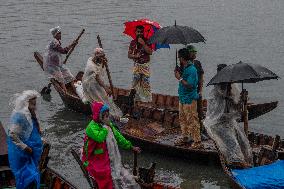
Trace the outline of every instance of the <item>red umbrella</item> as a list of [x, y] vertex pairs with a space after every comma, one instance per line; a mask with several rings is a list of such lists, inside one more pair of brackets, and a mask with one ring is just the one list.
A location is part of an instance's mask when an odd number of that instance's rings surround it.
[[154, 34], [155, 30], [160, 29], [161, 27], [159, 23], [155, 22], [145, 18], [146, 19], [142, 19], [131, 21], [129, 21], [124, 23], [125, 27], [125, 29], [123, 33], [133, 38], [134, 39], [136, 38], [135, 29], [136, 31], [136, 26], [140, 25], [144, 26], [144, 34], [145, 39], [148, 39]]

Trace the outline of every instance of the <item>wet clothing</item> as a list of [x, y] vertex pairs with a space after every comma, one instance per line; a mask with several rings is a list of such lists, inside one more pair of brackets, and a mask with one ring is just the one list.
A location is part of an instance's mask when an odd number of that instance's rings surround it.
[[[201, 62], [197, 60], [194, 60], [194, 65], [197, 71], [198, 79], [198, 83], [197, 92], [199, 95], [202, 89], [201, 86], [202, 88], [202, 83], [200, 82], [204, 82], [202, 80], [202, 75], [204, 74], [204, 70], [203, 70]], [[203, 101], [202, 96], [199, 96], [199, 99], [197, 101], [197, 110], [200, 124], [202, 128], [200, 129], [203, 130], [203, 126], [201, 125], [203, 125], [202, 120], [204, 118], [203, 113], [204, 115], [203, 110]]]
[[198, 60], [194, 60], [194, 65], [197, 71], [198, 79], [198, 85], [197, 90], [198, 94], [201, 90], [201, 88], [202, 84], [199, 82], [202, 82], [202, 79], [201, 78], [204, 73], [204, 70], [203, 70], [201, 62]]
[[129, 47], [129, 52], [134, 55], [139, 54], [140, 54], [140, 58], [136, 59], [134, 59], [133, 76], [132, 86], [136, 91], [136, 95], [135, 100], [144, 102], [148, 102], [152, 101], [151, 87], [150, 84], [150, 56], [145, 50], [142, 46], [142, 45], [137, 42], [137, 40], [132, 40]]
[[[12, 113], [11, 121], [11, 125], [8, 132], [8, 141], [7, 139], [8, 147], [8, 155], [10, 167], [16, 179], [16, 185], [17, 189], [24, 189], [30, 185], [31, 183], [35, 182], [38, 189], [40, 186], [40, 174], [38, 169], [38, 165], [41, 155], [43, 146], [40, 134], [39, 133], [39, 128], [37, 120], [34, 118], [30, 118], [23, 113], [19, 112]], [[28, 146], [32, 149], [32, 154], [29, 154], [23, 150]]]
[[189, 64], [182, 70], [182, 74], [181, 76], [186, 82], [192, 86], [192, 89], [189, 88], [184, 85], [183, 85], [181, 81], [179, 83], [178, 92], [179, 96], [179, 100], [181, 104], [192, 104], [190, 103], [194, 100], [197, 100], [199, 97], [198, 92], [197, 94], [198, 78], [197, 71], [194, 65], [189, 61]]
[[119, 108], [107, 94], [104, 88], [97, 82], [96, 78], [97, 74], [99, 78], [100, 77], [101, 80], [103, 80], [105, 74], [105, 70], [102, 63], [94, 63], [93, 61], [93, 57], [90, 57], [87, 62], [87, 63], [83, 77], [82, 81], [83, 91], [84, 96], [87, 101], [91, 103], [95, 101], [102, 102], [102, 103], [107, 105], [110, 109], [110, 114], [113, 116], [121, 117], [122, 116], [122, 112]]
[[201, 141], [200, 132], [200, 125], [197, 110], [197, 101], [199, 97], [198, 92], [197, 94], [198, 78], [197, 71], [194, 65], [189, 61], [189, 63], [182, 71], [182, 76], [181, 74], [182, 79], [192, 86], [192, 88], [190, 89], [184, 85], [183, 85], [181, 81], [179, 83], [178, 93], [179, 95], [179, 120], [183, 137], [187, 137], [191, 136], [193, 138], [194, 142], [199, 142]]
[[120, 153], [118, 149], [118, 146], [124, 149], [128, 150], [133, 147], [130, 141], [126, 140], [121, 134], [115, 127], [112, 123], [109, 126], [98, 123], [91, 121], [87, 127], [85, 136], [84, 140], [84, 144], [82, 160], [84, 165], [91, 176], [94, 177], [97, 182], [100, 189], [140, 189], [139, 185], [135, 181], [132, 175], [122, 166]]
[[204, 121], [204, 125], [209, 136], [214, 140], [217, 147], [224, 157], [227, 164], [241, 163], [245, 163], [252, 164], [252, 151], [248, 139], [245, 134], [243, 129], [236, 120], [240, 118], [240, 113], [237, 107], [239, 100], [239, 91], [236, 84], [231, 84], [231, 96], [228, 97], [227, 89], [222, 89], [220, 85], [215, 85], [210, 94], [208, 101], [208, 106], [205, 120]]
[[[150, 56], [145, 50], [141, 44], [136, 41], [138, 40], [132, 40], [130, 44], [129, 49], [130, 53], [134, 55], [139, 54], [140, 54], [140, 57], [139, 58], [134, 60], [135, 63], [142, 64], [150, 62]], [[151, 46], [147, 44], [149, 47]]]
[[61, 42], [58, 40], [54, 38], [49, 44], [47, 47], [47, 51], [43, 67], [45, 71], [49, 76], [51, 78], [53, 78], [59, 82], [62, 83], [66, 84], [71, 82], [75, 79], [68, 68], [63, 64], [63, 60], [62, 59], [61, 54], [67, 54], [69, 50], [69, 48], [62, 48], [61, 46]]
[[183, 137], [187, 137], [191, 136], [195, 143], [196, 142], [200, 142], [201, 140], [200, 129], [200, 125], [197, 110], [197, 104], [196, 100], [193, 100], [191, 104], [179, 104], [179, 118], [182, 134]]

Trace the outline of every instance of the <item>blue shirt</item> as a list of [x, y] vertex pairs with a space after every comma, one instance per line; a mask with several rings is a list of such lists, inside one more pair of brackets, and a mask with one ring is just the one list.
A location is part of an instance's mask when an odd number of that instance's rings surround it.
[[198, 81], [198, 77], [197, 70], [190, 60], [189, 62], [188, 66], [184, 68], [182, 74], [182, 76], [183, 80], [184, 80], [194, 88], [191, 89], [189, 88], [184, 85], [183, 85], [181, 81], [180, 80], [178, 90], [179, 98], [179, 102], [182, 104], [191, 104], [193, 100], [197, 100], [199, 97], [198, 92], [197, 94]]

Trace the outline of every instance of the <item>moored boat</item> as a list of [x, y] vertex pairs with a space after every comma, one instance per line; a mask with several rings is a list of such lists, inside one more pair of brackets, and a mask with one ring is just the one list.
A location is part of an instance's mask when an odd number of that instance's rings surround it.
[[[154, 110], [159, 110], [163, 113], [165, 111], [176, 113], [178, 113], [178, 103], [179, 105], [178, 97], [169, 95], [157, 94], [153, 93], [152, 96], [152, 103], [140, 103], [135, 107], [141, 111], [146, 112], [150, 112]], [[91, 115], [91, 109], [88, 104], [84, 104], [81, 100], [68, 84], [67, 85], [68, 94], [64, 93], [58, 82], [51, 78], [51, 82], [56, 90], [60, 96], [64, 104], [69, 108], [73, 110], [87, 115]], [[271, 111], [277, 107], [279, 101], [275, 101], [271, 102], [265, 103], [260, 104], [248, 103], [248, 113], [249, 111], [248, 118], [249, 120], [254, 119], [258, 117]], [[129, 90], [120, 88], [114, 88], [114, 99], [119, 96], [127, 96], [130, 92]], [[43, 59], [39, 52], [34, 52], [34, 56], [38, 64], [43, 68]], [[206, 113], [206, 108], [207, 104], [205, 99], [203, 103], [204, 105], [203, 109]]]
[[[7, 150], [6, 139], [6, 135], [4, 130], [1, 124], [0, 125], [0, 140], [1, 144], [0, 163], [0, 188], [15, 188], [15, 179], [13, 174], [9, 166]], [[41, 184], [41, 188], [44, 189], [77, 189], [77, 188], [58, 173], [52, 169], [48, 167], [42, 167]], [[42, 160], [41, 162], [46, 162], [47, 164], [48, 154], [48, 149], [47, 152], [42, 154]], [[42, 165], [41, 163], [39, 164]]]
[[258, 148], [253, 150], [254, 159], [252, 167], [248, 168], [238, 168], [227, 165], [222, 154], [219, 152], [219, 156], [223, 171], [229, 180], [232, 188], [235, 189], [249, 189], [268, 188], [272, 188], [279, 189], [284, 187], [284, 168], [283, 170], [284, 163], [284, 159], [283, 155], [279, 155], [277, 150], [282, 143], [279, 143], [280, 137], [276, 136], [273, 141], [273, 145], [259, 145]]
[[[218, 154], [213, 142], [211, 139], [202, 141], [203, 148], [197, 149], [192, 149], [189, 144], [182, 146], [175, 146], [174, 142], [180, 135], [180, 130], [178, 116], [178, 97], [174, 96], [158, 94], [153, 94], [153, 101], [150, 103], [140, 103], [134, 106], [130, 113], [131, 115], [129, 122], [119, 129], [123, 135], [143, 148], [143, 150], [151, 151], [168, 156], [175, 156], [190, 159], [195, 159], [199, 162], [207, 162], [211, 160], [215, 162], [219, 162]], [[91, 109], [89, 105], [83, 103], [77, 95], [72, 91], [70, 86], [66, 86], [69, 92], [65, 94], [58, 83], [54, 80], [50, 80], [66, 106], [73, 110], [89, 115], [91, 114]], [[276, 108], [278, 101], [261, 104], [248, 104], [249, 119], [253, 119], [262, 115]], [[273, 141], [273, 137], [261, 134], [253, 133], [249, 133], [249, 137], [251, 144], [254, 144], [254, 148], [258, 148], [261, 143], [269, 144]], [[114, 96], [117, 97], [122, 96], [127, 97], [130, 91], [125, 89], [114, 88]], [[35, 52], [34, 55], [38, 63], [42, 66], [42, 58], [39, 53]], [[280, 155], [284, 156], [284, 142], [278, 150]], [[206, 101], [204, 101], [204, 111], [206, 111]]]

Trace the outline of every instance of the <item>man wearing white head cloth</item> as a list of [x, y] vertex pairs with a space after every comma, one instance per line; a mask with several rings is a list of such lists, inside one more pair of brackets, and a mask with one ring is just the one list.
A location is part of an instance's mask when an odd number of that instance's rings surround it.
[[40, 134], [41, 132], [38, 120], [36, 114], [36, 100], [38, 96], [39, 98], [39, 93], [33, 90], [27, 90], [15, 95], [15, 97], [11, 103], [14, 107], [11, 117], [11, 124], [8, 130], [8, 155], [10, 167], [16, 179], [16, 187], [20, 189], [34, 188], [34, 186], [39, 189], [40, 183], [40, 173], [38, 169], [38, 165], [41, 155], [43, 147], [42, 139]]
[[74, 86], [74, 77], [71, 73], [69, 69], [64, 65], [63, 66], [63, 61], [61, 55], [63, 54], [67, 54], [70, 49], [75, 45], [76, 45], [76, 42], [74, 42], [70, 45], [66, 47], [65, 48], [61, 47], [61, 30], [59, 26], [56, 27], [51, 29], [50, 30], [51, 35], [52, 33], [53, 39], [49, 44], [47, 48], [46, 58], [44, 62], [44, 69], [47, 74], [51, 76], [49, 77], [52, 78], [59, 82], [60, 85], [66, 94], [67, 90], [65, 85], [70, 82], [74, 92], [76, 91], [76, 90]]
[[113, 116], [117, 117], [121, 117], [122, 116], [122, 112], [121, 111], [115, 104], [110, 96], [111, 95], [111, 91], [109, 87], [105, 84], [104, 79], [105, 71], [104, 65], [106, 61], [107, 61], [104, 52], [105, 51], [101, 48], [95, 48], [94, 51], [94, 55], [88, 59], [85, 69], [82, 81], [83, 90], [84, 96], [87, 101], [91, 103], [95, 101], [101, 102], [107, 105], [110, 109], [110, 114]]

